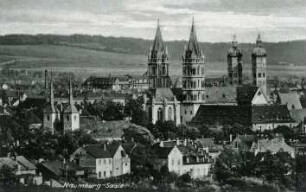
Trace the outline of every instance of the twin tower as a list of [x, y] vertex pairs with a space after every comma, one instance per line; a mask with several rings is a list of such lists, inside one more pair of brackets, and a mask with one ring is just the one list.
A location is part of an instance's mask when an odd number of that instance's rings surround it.
[[[185, 92], [187, 102], [188, 101], [204, 101], [205, 73], [205, 64], [204, 55], [199, 45], [197, 38], [194, 22], [193, 20], [188, 44], [184, 47], [184, 51], [182, 59], [182, 85]], [[171, 83], [169, 75], [169, 55], [167, 47], [164, 43], [162, 37], [160, 26], [158, 22], [155, 38], [148, 57], [149, 88], [165, 88], [170, 87]], [[266, 79], [266, 52], [263, 46], [260, 34], [258, 34], [255, 47], [253, 50], [251, 57], [252, 67], [252, 84], [256, 86], [261, 86], [265, 93]], [[232, 41], [232, 46], [228, 51], [227, 57], [229, 84], [235, 84], [242, 85], [242, 52], [239, 48], [235, 34]]]
[[[182, 85], [183, 101], [181, 101], [181, 122], [190, 121], [195, 114], [200, 105], [205, 103], [205, 60], [204, 55], [198, 43], [194, 21], [193, 18], [188, 44], [185, 45], [182, 60]], [[148, 73], [149, 89], [170, 88], [171, 84], [171, 80], [169, 74], [169, 68], [170, 60], [167, 47], [164, 43], [162, 37], [160, 26], [158, 22], [155, 38], [148, 57]], [[252, 53], [252, 84], [261, 87], [262, 91], [266, 94], [266, 52], [262, 45], [261, 37], [258, 35], [255, 47]], [[242, 85], [242, 53], [238, 46], [238, 44], [235, 35], [232, 42], [232, 46], [229, 50], [227, 55], [228, 73], [230, 84]]]

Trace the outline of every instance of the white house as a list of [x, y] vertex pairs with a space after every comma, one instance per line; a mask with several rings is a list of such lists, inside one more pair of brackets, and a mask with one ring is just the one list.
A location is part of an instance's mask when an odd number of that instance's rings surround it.
[[123, 147], [119, 144], [111, 143], [113, 144], [106, 144], [99, 145], [101, 144], [95, 145], [90, 145], [83, 147], [78, 148], [75, 152], [71, 155], [70, 160], [74, 161], [80, 166], [86, 169], [89, 174], [94, 177], [101, 179], [123, 175], [131, 172], [130, 167], [130, 159], [128, 155], [125, 151]]

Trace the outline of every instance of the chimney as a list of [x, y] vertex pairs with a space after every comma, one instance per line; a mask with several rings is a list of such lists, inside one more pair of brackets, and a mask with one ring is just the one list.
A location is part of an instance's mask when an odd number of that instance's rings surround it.
[[176, 140], [176, 145], [179, 146], [180, 145], [180, 141], [178, 137]]
[[187, 146], [187, 139], [184, 139], [184, 146]]
[[159, 144], [160, 147], [164, 147], [164, 142], [162, 141], [160, 141], [160, 146]]

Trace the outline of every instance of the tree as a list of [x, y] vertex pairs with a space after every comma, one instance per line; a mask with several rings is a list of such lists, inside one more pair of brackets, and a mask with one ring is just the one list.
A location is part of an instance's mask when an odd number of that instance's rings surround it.
[[14, 173], [14, 169], [5, 164], [1, 167], [0, 168], [0, 176], [1, 180], [3, 180], [5, 184], [11, 184], [17, 180], [17, 179]]
[[106, 106], [107, 106], [104, 112], [103, 113], [103, 119], [108, 120], [106, 121], [122, 120], [124, 116], [123, 111], [123, 106], [121, 104], [112, 102], [108, 102]]

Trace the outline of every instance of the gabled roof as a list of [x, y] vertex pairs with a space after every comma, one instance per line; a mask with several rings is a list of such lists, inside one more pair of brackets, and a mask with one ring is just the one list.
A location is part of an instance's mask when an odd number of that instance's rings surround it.
[[65, 113], [78, 113], [78, 112], [74, 104], [69, 105], [71, 104], [69, 104], [65, 107], [64, 112]]
[[14, 157], [0, 157], [0, 168], [4, 165], [6, 165], [15, 170], [17, 170], [19, 164], [21, 171], [32, 170], [36, 170], [36, 166], [24, 157], [22, 156], [16, 156], [16, 160], [14, 160]]
[[230, 103], [235, 104], [237, 103], [236, 98], [236, 87], [234, 86], [216, 87], [215, 86], [211, 87], [206, 87], [205, 90], [206, 94], [205, 95], [205, 103], [210, 104], [211, 104]]
[[272, 153], [276, 153], [282, 151], [290, 153], [294, 153], [294, 148], [290, 146], [285, 142], [283, 137], [277, 137], [273, 139], [261, 139], [254, 143], [252, 146], [251, 150], [254, 151], [257, 149], [260, 151], [258, 152], [264, 152], [271, 151]]
[[106, 143], [102, 144], [96, 144], [85, 146], [84, 149], [86, 152], [95, 158], [112, 158], [114, 156], [120, 145], [119, 143], [113, 143], [109, 144]]
[[267, 106], [261, 105], [263, 106], [253, 106], [252, 109], [252, 123], [293, 123], [295, 122], [291, 116], [289, 110], [288, 110], [286, 105], [271, 105]]
[[301, 104], [299, 94], [298, 96], [297, 92], [281, 93], [279, 91], [278, 95], [280, 100], [280, 103], [283, 105], [288, 105], [286, 106], [290, 109], [302, 109], [302, 105]]
[[242, 105], [245, 104], [249, 105], [251, 104], [254, 97], [256, 93], [259, 88], [256, 86], [246, 85], [241, 86], [237, 87], [237, 100], [238, 104]]
[[170, 101], [173, 101], [175, 97], [171, 89], [169, 88], [157, 88], [155, 89], [151, 89], [149, 90], [151, 94], [154, 98], [155, 100], [160, 101], [164, 101], [162, 100], [166, 99]]

